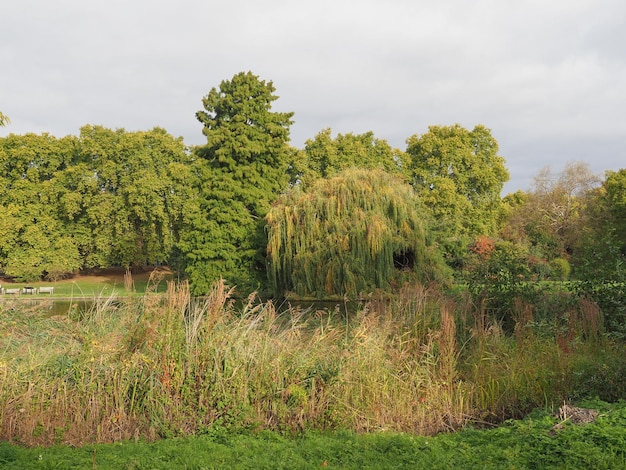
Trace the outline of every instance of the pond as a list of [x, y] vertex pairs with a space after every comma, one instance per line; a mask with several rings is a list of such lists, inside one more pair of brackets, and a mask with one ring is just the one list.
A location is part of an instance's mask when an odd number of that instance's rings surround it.
[[[306, 312], [313, 312], [322, 311], [335, 312], [338, 316], [347, 317], [353, 314], [362, 308], [365, 302], [359, 301], [347, 301], [343, 300], [323, 301], [297, 301], [292, 300], [286, 301], [275, 302], [276, 312], [282, 313], [291, 310], [298, 310]], [[40, 309], [45, 316], [67, 315], [70, 311], [77, 312], [83, 312], [88, 310], [93, 307], [96, 301], [92, 299], [28, 299], [22, 297], [9, 300], [29, 309]]]
[[31, 310], [39, 310], [47, 316], [67, 315], [70, 310], [84, 311], [92, 307], [94, 304], [94, 300], [79, 300], [75, 299], [71, 300], [67, 299], [31, 299], [18, 298], [7, 300], [7, 302], [11, 307], [16, 305]]

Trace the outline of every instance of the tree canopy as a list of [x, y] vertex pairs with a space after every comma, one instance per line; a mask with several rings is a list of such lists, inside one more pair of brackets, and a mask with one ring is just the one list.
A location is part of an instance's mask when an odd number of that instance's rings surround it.
[[586, 223], [587, 207], [592, 190], [598, 186], [600, 179], [590, 169], [588, 165], [582, 162], [569, 162], [561, 173], [554, 173], [549, 166], [542, 168], [534, 178], [533, 186], [526, 196], [524, 201], [509, 218], [509, 229], [524, 235], [525, 242], [535, 247], [536, 256], [549, 258], [571, 256], [582, 232], [582, 226]]
[[441, 261], [429, 239], [426, 212], [411, 187], [400, 179], [381, 170], [349, 169], [332, 177], [318, 179], [306, 191], [298, 186], [279, 198], [267, 215], [268, 244], [267, 249], [269, 279], [277, 296], [290, 291], [302, 296], [326, 297], [331, 296], [346, 296], [353, 297], [376, 288], [386, 288], [403, 277], [411, 277], [425, 281], [444, 278]]
[[0, 224], [0, 268], [6, 275], [23, 280], [33, 280], [43, 277], [54, 279], [74, 272], [82, 268], [120, 266], [126, 267], [168, 262], [178, 235], [183, 201], [187, 200], [186, 187], [181, 183], [187, 172], [189, 156], [181, 140], [174, 138], [158, 127], [150, 131], [129, 133], [122, 129], [114, 131], [98, 126], [84, 126], [79, 137], [68, 136], [58, 139], [48, 134], [10, 135], [0, 140], [0, 208], [4, 215]]
[[[369, 290], [392, 286], [404, 279], [446, 279], [439, 254], [463, 276], [471, 271], [490, 277], [504, 265], [525, 268], [528, 279], [565, 278], [571, 262], [574, 277], [608, 279], [622, 276], [626, 262], [626, 170], [607, 172], [603, 185], [584, 163], [569, 163], [562, 174], [553, 175], [548, 167], [539, 172], [532, 190], [500, 197], [509, 175], [490, 130], [480, 124], [469, 130], [459, 125], [430, 127], [425, 134], [409, 136], [405, 153], [370, 133], [333, 135], [330, 128], [323, 129], [300, 149], [288, 145], [293, 112], [276, 112], [271, 107], [278, 98], [273, 84], [243, 71], [209, 91], [196, 115], [207, 143], [192, 149], [160, 128], [137, 132], [86, 125], [77, 136], [57, 138], [48, 134], [8, 135], [0, 140], [0, 274], [19, 280], [55, 279], [85, 268], [120, 266], [125, 267], [170, 263], [189, 278], [194, 294], [205, 294], [216, 279], [223, 278], [242, 293], [268, 286], [268, 282], [278, 295], [290, 291], [306, 296], [358, 295]], [[485, 261], [483, 248], [494, 245], [492, 263], [484, 273], [474, 265]], [[0, 112], [0, 127], [10, 121]]]
[[498, 155], [498, 144], [490, 130], [479, 124], [470, 131], [457, 124], [452, 126], [430, 126], [428, 132], [420, 136], [416, 134], [407, 139], [407, 152], [410, 157], [410, 168], [413, 185], [423, 203], [432, 210], [433, 215], [437, 222], [436, 230], [448, 258], [453, 259], [463, 253], [470, 242], [475, 236], [483, 234], [488, 235], [496, 233], [503, 216], [500, 193], [509, 176], [504, 159]]
[[381, 169], [391, 173], [400, 174], [406, 170], [406, 156], [402, 151], [393, 148], [384, 140], [375, 138], [372, 131], [361, 134], [339, 134], [333, 139], [331, 129], [327, 128], [318, 133], [314, 138], [306, 141], [304, 149], [303, 169], [302, 174], [305, 180], [330, 177], [346, 169], [352, 168]]
[[626, 168], [618, 171], [608, 171], [602, 186], [587, 193], [583, 223], [577, 225], [577, 245], [573, 262], [575, 273], [579, 279], [603, 281], [626, 281]]
[[242, 290], [256, 289], [264, 278], [264, 259], [265, 237], [262, 223], [270, 205], [288, 185], [288, 168], [293, 153], [288, 144], [292, 113], [272, 112], [272, 104], [277, 98], [273, 85], [248, 72], [236, 74], [231, 80], [222, 82], [219, 89], [213, 88], [203, 100], [204, 110], [197, 112], [197, 118], [204, 125], [203, 132], [207, 139], [206, 145], [197, 148], [195, 153], [199, 159], [197, 172], [198, 198], [187, 206], [185, 217], [186, 228], [179, 245], [184, 258], [185, 269], [190, 279], [195, 293], [206, 293], [215, 279], [222, 277]]

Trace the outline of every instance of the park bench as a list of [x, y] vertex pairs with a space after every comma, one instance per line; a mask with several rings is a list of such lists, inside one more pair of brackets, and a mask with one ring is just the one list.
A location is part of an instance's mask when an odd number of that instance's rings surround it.
[[13, 294], [15, 295], [20, 293], [20, 289], [18, 288], [7, 288], [3, 291], [7, 294]]
[[43, 293], [53, 294], [54, 292], [54, 287], [52, 286], [48, 286], [50, 287], [39, 287], [38, 291], [39, 291], [40, 294]]
[[24, 288], [23, 286], [23, 293], [26, 294], [35, 294], [37, 293], [37, 289], [34, 287], [29, 286], [25, 286]]

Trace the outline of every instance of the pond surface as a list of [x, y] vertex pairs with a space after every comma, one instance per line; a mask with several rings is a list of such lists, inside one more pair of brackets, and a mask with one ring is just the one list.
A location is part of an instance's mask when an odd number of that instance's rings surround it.
[[[21, 297], [8, 300], [17, 303], [30, 309], [39, 309], [47, 316], [66, 315], [71, 311], [75, 313], [84, 312], [92, 308], [96, 302], [94, 299], [28, 299]], [[297, 310], [305, 312], [312, 312], [324, 311], [333, 312], [340, 316], [350, 316], [362, 308], [365, 303], [358, 301], [346, 301], [342, 300], [338, 301], [285, 301], [275, 302], [276, 312], [282, 313], [291, 310]]]
[[47, 316], [67, 315], [70, 310], [79, 311], [84, 311], [92, 307], [94, 304], [94, 300], [85, 300], [51, 299], [30, 299], [18, 298], [7, 300], [13, 305], [19, 305], [32, 310], [36, 309], [39, 310]]

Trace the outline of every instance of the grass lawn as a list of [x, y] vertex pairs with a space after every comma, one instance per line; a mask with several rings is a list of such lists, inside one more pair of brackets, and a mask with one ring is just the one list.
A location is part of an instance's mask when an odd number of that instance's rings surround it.
[[77, 448], [62, 446], [26, 448], [0, 442], [0, 467], [4, 469], [36, 469], [47, 468], [70, 469], [94, 468], [103, 469], [220, 469], [299, 469], [330, 468], [353, 469], [468, 469], [546, 469], [551, 468], [592, 469], [607, 469], [626, 468], [626, 402], [611, 404], [595, 401], [584, 404], [601, 411], [599, 418], [593, 423], [578, 426], [567, 423], [556, 431], [552, 428], [560, 420], [545, 411], [537, 410], [524, 420], [506, 422], [503, 426], [488, 430], [469, 430], [429, 437], [384, 432], [364, 434], [342, 431], [327, 433], [310, 432], [291, 437], [268, 431], [230, 432], [222, 428], [209, 429], [204, 435], [151, 442], [126, 442], [111, 444], [89, 445]]
[[[149, 271], [132, 274], [132, 283], [133, 287], [130, 291], [126, 288], [125, 269], [111, 269], [95, 270], [89, 273], [77, 274], [71, 278], [52, 282], [44, 282], [40, 281], [31, 283], [0, 281], [3, 288], [14, 289], [20, 289], [26, 286], [36, 287], [54, 287], [54, 294], [39, 294], [38, 297], [69, 298], [85, 298], [104, 297], [133, 294], [143, 294], [149, 285], [161, 292], [166, 291], [166, 281], [172, 279], [176, 276], [170, 270], [163, 268], [153, 271]], [[31, 298], [31, 294], [18, 294], [20, 298]], [[10, 297], [10, 294], [3, 294], [3, 297]]]

